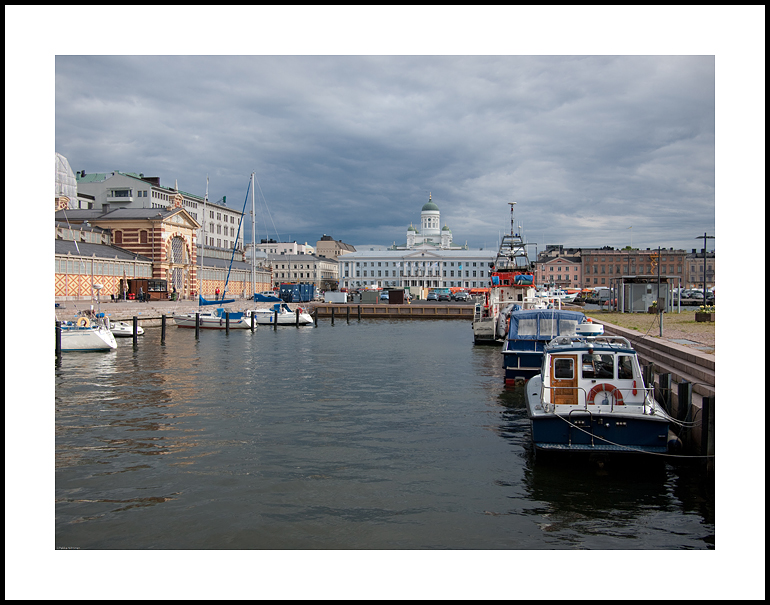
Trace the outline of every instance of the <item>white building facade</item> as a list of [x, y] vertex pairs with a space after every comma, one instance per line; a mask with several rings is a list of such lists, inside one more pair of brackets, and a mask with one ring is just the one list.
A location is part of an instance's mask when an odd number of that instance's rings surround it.
[[354, 289], [365, 288], [401, 288], [415, 290], [426, 288], [444, 288], [459, 287], [468, 289], [488, 286], [491, 266], [497, 254], [496, 250], [418, 250], [407, 250], [356, 251], [339, 258], [339, 276], [340, 288]]

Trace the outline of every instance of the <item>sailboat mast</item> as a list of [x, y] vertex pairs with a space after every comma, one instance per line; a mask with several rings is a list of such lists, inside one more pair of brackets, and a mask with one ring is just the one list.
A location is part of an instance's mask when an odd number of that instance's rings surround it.
[[199, 281], [200, 285], [198, 294], [202, 297], [203, 285], [203, 260], [206, 242], [206, 231], [205, 227], [206, 217], [206, 206], [208, 197], [209, 178], [207, 174], [207, 179], [206, 190], [204, 200], [202, 222], [202, 237], [201, 248], [200, 271]]
[[256, 173], [252, 172], [252, 250], [251, 285], [252, 285], [251, 290], [252, 298], [255, 294], [256, 273], [255, 270], [256, 243], [255, 228], [255, 195], [254, 191], [255, 185], [254, 181]]

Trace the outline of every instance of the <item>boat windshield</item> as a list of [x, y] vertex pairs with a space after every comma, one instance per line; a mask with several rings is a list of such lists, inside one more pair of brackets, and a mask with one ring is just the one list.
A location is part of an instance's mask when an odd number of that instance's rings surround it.
[[614, 379], [614, 355], [610, 354], [582, 354], [582, 377], [592, 379]]

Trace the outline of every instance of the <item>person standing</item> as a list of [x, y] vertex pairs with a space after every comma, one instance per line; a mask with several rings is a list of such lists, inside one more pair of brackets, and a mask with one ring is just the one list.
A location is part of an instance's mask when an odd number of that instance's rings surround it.
[[221, 290], [217, 287], [215, 291], [215, 300], [219, 300], [220, 291]]

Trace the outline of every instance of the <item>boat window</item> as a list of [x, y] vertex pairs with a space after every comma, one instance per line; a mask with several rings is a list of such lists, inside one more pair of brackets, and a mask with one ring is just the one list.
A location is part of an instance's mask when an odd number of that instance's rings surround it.
[[519, 319], [517, 323], [518, 323], [518, 334], [524, 336], [537, 336], [537, 320], [533, 318], [534, 319]]
[[577, 331], [577, 327], [578, 323], [577, 320], [573, 320], [561, 319], [559, 322], [559, 335], [565, 335], [567, 336], [576, 335]]
[[554, 379], [572, 379], [574, 375], [573, 370], [573, 360], [570, 358], [559, 358], [554, 360]]
[[558, 321], [554, 318], [540, 318], [540, 333], [542, 337], [554, 337], [558, 335], [557, 330]]
[[618, 379], [633, 379], [633, 371], [632, 356], [627, 356], [622, 355], [618, 357]]
[[614, 356], [610, 354], [601, 355], [599, 354], [584, 354], [582, 357], [582, 377], [596, 379], [614, 379]]

